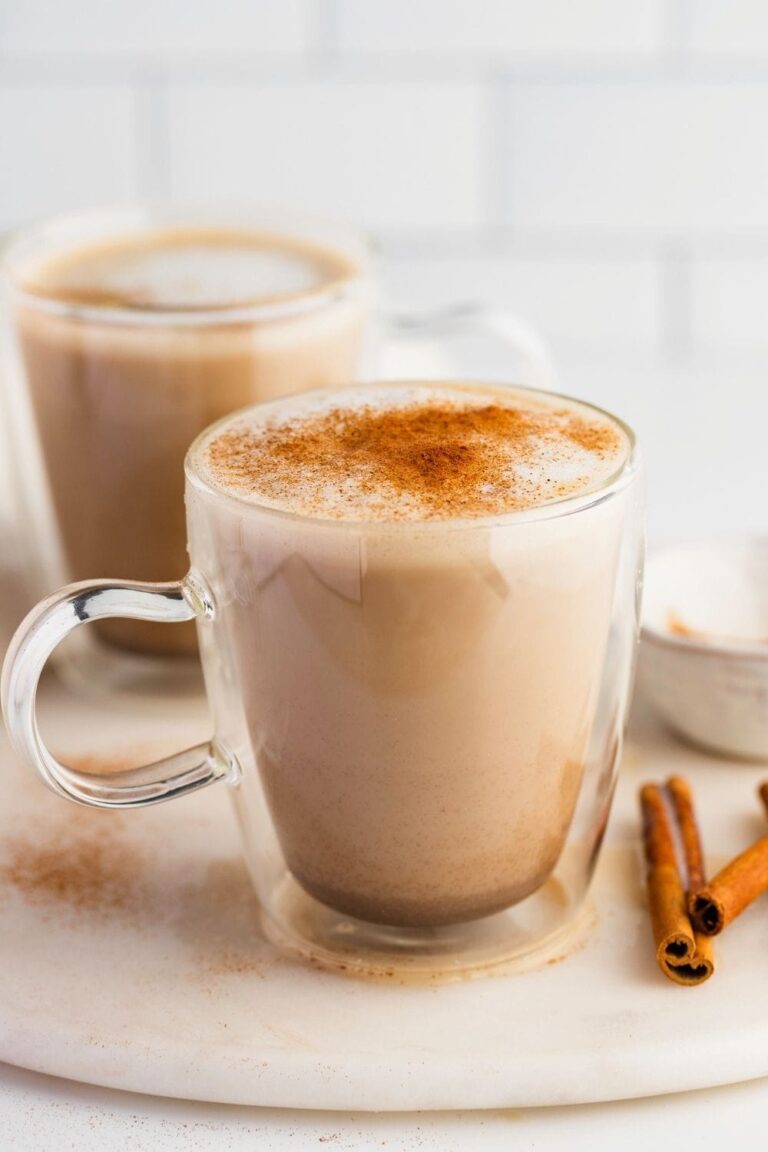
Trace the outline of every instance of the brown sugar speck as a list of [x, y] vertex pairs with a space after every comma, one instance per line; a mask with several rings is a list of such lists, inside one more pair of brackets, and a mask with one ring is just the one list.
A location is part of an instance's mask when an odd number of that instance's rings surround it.
[[[590, 420], [545, 403], [476, 403], [456, 394], [382, 407], [370, 403], [310, 413], [281, 423], [256, 427], [239, 424], [221, 433], [207, 447], [207, 462], [212, 472], [224, 485], [279, 503], [299, 488], [302, 510], [341, 519], [349, 507], [365, 506], [366, 516], [387, 519], [433, 519], [493, 515], [528, 508], [579, 489], [589, 483], [590, 467], [585, 452], [599, 460], [618, 456], [624, 444], [618, 427], [601, 418]], [[560, 461], [569, 464], [566, 482], [556, 476]]]

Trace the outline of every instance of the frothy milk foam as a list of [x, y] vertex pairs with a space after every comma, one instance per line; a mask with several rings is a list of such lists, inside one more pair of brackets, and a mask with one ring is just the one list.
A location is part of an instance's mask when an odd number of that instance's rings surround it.
[[576, 402], [510, 389], [474, 389], [459, 385], [429, 388], [412, 385], [350, 389], [341, 394], [300, 397], [274, 414], [268, 410], [237, 418], [212, 434], [196, 450], [195, 466], [218, 488], [271, 507], [300, 514], [340, 520], [426, 520], [492, 515], [529, 509], [596, 489], [614, 474], [628, 455], [627, 436], [612, 419]]
[[52, 259], [38, 267], [30, 278], [36, 289], [45, 294], [75, 302], [106, 304], [126, 307], [217, 308], [254, 303], [314, 291], [352, 272], [351, 263], [339, 255], [311, 245], [300, 246], [266, 235], [222, 231], [209, 233], [180, 231], [92, 247], [73, 259], [71, 255]]
[[[259, 806], [257, 779], [261, 784], [287, 865], [304, 891], [344, 914], [393, 926], [437, 926], [475, 919], [514, 905], [545, 885], [563, 852], [584, 771], [609, 634], [625, 504], [622, 488], [606, 501], [588, 497], [622, 469], [630, 448], [621, 426], [586, 405], [520, 390], [441, 385], [402, 385], [299, 397], [230, 418], [201, 438], [189, 458], [187, 498], [191, 551], [218, 604], [213, 644], [242, 690], [213, 700], [218, 726], [245, 755], [243, 782], [235, 798], [246, 821]], [[493, 515], [525, 512], [573, 496], [572, 515]]]
[[[207, 425], [236, 409], [305, 388], [341, 387], [356, 376], [368, 306], [363, 292], [324, 291], [360, 275], [346, 253], [289, 237], [240, 230], [174, 230], [141, 233], [74, 248], [32, 263], [19, 278], [25, 293], [15, 306], [20, 342], [65, 560], [64, 580], [102, 576], [164, 581], [182, 576], [188, 565], [183, 495], [183, 462], [188, 446]], [[197, 642], [192, 624], [174, 629], [121, 619], [93, 626], [108, 643], [142, 653], [194, 654]], [[289, 307], [255, 319], [227, 314], [227, 307], [284, 301]], [[84, 317], [49, 305], [53, 303], [90, 306]], [[163, 311], [189, 310], [185, 324], [163, 315]], [[191, 310], [199, 306], [214, 310], [198, 321]], [[110, 309], [124, 309], [118, 322]]]

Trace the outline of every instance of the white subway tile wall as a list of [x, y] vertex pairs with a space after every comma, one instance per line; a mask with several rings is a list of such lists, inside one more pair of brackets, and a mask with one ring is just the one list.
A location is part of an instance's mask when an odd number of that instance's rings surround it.
[[695, 52], [717, 55], [728, 53], [747, 56], [757, 56], [768, 52], [768, 21], [764, 0], [691, 0], [691, 46]]
[[763, 252], [761, 257], [728, 258], [706, 257], [695, 259], [692, 280], [692, 336], [696, 346], [706, 353], [716, 354], [720, 351], [731, 357], [745, 359], [755, 354], [764, 358], [768, 353], [768, 253]]
[[646, 0], [636, 4], [605, 0], [481, 0], [472, 4], [471, 0], [340, 0], [340, 44], [344, 51], [353, 52], [433, 55], [444, 54], [513, 60], [530, 55], [554, 55], [562, 57], [597, 57], [609, 53], [655, 53], [664, 50], [665, 0]]
[[118, 0], [3, 0], [2, 45], [7, 52], [27, 54], [32, 57], [69, 54], [90, 58], [102, 54], [147, 56], [222, 53], [226, 54], [303, 53], [309, 46], [310, 6], [302, 0], [256, 0]]
[[588, 80], [582, 82], [519, 84], [510, 90], [505, 157], [510, 167], [507, 224], [529, 232], [588, 232], [598, 235], [625, 235], [635, 232], [652, 237], [672, 236], [686, 239], [700, 233], [736, 232], [753, 235], [768, 225], [768, 150], [764, 145], [765, 124], [768, 120], [768, 82], [735, 83], [625, 80], [613, 83]]
[[168, 191], [176, 199], [289, 204], [302, 210], [347, 217], [375, 229], [396, 229], [481, 231], [484, 225], [484, 105], [480, 87], [472, 83], [386, 82], [329, 78], [310, 81], [239, 81], [234, 84], [169, 84], [165, 98], [168, 151]]
[[43, 80], [0, 83], [0, 136], [3, 158], [0, 180], [0, 227], [38, 215], [130, 199], [138, 195], [136, 97], [129, 84], [82, 84], [61, 86]]
[[768, 354], [765, 300], [768, 292], [768, 4], [755, 0], [322, 0], [3, 0], [0, 16], [0, 123], [4, 159], [0, 193], [0, 228], [60, 209], [141, 198], [273, 204], [350, 219], [372, 230], [380, 242], [386, 279], [394, 295], [430, 300], [484, 296], [508, 303], [535, 320], [563, 365], [612, 362], [670, 366], [718, 354]]

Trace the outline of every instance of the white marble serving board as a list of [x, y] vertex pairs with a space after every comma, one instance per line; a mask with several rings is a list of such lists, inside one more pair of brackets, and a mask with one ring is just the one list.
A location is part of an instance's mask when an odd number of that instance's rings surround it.
[[[730, 930], [718, 948], [718, 971], [708, 984], [692, 990], [671, 985], [657, 972], [642, 898], [635, 798], [639, 781], [674, 771], [687, 773], [695, 787], [712, 867], [765, 830], [754, 789], [768, 768], [731, 765], [685, 749], [645, 721], [629, 743], [608, 840], [594, 888], [595, 923], [585, 941], [564, 959], [525, 973], [435, 986], [365, 983], [280, 958], [258, 933], [255, 901], [240, 857], [225, 785], [152, 810], [122, 814], [86, 811], [59, 800], [13, 761], [6, 742], [0, 746], [0, 1059], [46, 1073], [129, 1090], [219, 1102], [348, 1110], [475, 1109], [600, 1101], [723, 1084], [768, 1074], [768, 900], [760, 903]], [[205, 735], [206, 717], [191, 705], [107, 710], [100, 704], [74, 701], [49, 684], [44, 701], [44, 728], [54, 749], [71, 757], [164, 752]]]

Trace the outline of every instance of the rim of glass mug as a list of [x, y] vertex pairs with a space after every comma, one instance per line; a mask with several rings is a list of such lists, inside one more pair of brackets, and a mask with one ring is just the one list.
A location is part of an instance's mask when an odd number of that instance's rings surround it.
[[[200, 474], [194, 459], [203, 443], [219, 429], [254, 412], [266, 412], [306, 398], [342, 394], [340, 389], [323, 389], [307, 390], [237, 410], [212, 424], [197, 436], [188, 449], [184, 465], [185, 476], [190, 484], [214, 497], [275, 518], [357, 532], [367, 529], [392, 534], [478, 530], [515, 523], [530, 523], [570, 515], [593, 507], [623, 489], [636, 475], [642, 461], [636, 434], [632, 427], [608, 410], [567, 394], [525, 386], [462, 380], [456, 382], [462, 389], [485, 393], [511, 391], [541, 396], [579, 406], [609, 419], [621, 429], [629, 442], [629, 451], [615, 471], [594, 487], [574, 495], [568, 495], [533, 508], [489, 516], [424, 520], [339, 520], [293, 512], [260, 502], [257, 498], [243, 496], [212, 485]], [[364, 385], [366, 391], [411, 386], [437, 390], [446, 386], [446, 380], [391, 380]]]
[[[85, 210], [40, 219], [9, 234], [2, 258], [2, 268], [15, 298], [46, 314], [97, 324], [142, 327], [218, 326], [267, 322], [304, 315], [342, 300], [363, 295], [371, 290], [371, 266], [375, 245], [364, 232], [330, 221], [268, 209], [172, 207], [166, 206], [138, 205]], [[214, 305], [167, 306], [161, 305], [108, 305], [64, 301], [22, 285], [22, 266], [51, 253], [52, 246], [58, 246], [63, 253], [82, 244], [113, 240], [129, 235], [148, 235], [154, 230], [197, 227], [235, 233], [245, 229], [252, 234], [271, 232], [279, 238], [337, 251], [349, 260], [354, 271], [316, 287], [277, 296], [261, 302]]]

